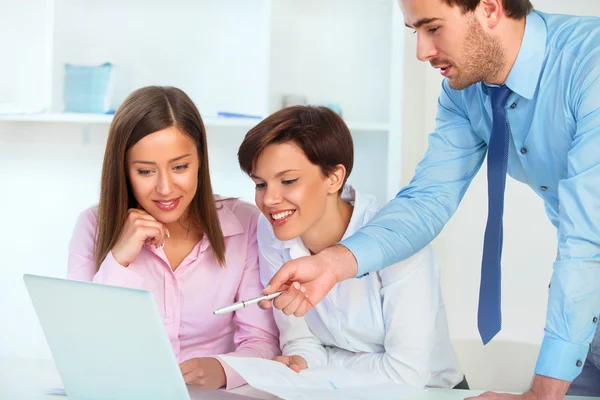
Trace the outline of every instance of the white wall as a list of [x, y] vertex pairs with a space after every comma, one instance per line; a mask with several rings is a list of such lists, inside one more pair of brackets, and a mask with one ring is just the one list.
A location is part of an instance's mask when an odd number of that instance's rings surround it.
[[[112, 100], [116, 106], [134, 89], [148, 85], [169, 85], [181, 88], [194, 100], [204, 115], [214, 116], [219, 111], [264, 115], [268, 113], [268, 66], [270, 14], [270, 0], [223, 0], [216, 2], [179, 0], [166, 7], [164, 2], [158, 0], [144, 1], [134, 0], [122, 1], [114, 0], [98, 1], [56, 0], [55, 20], [54, 85], [53, 111], [62, 111], [62, 85], [65, 63], [84, 64], [99, 64], [109, 61], [115, 66], [115, 92]], [[235, 47], [235, 52], [222, 50]], [[107, 20], [111, 26], [107, 30]]]
[[387, 60], [390, 56], [390, 0], [302, 0], [278, 0], [273, 3], [273, 14], [278, 18], [273, 22], [271, 65], [271, 109], [279, 109], [281, 105], [281, 96], [287, 94], [305, 94], [309, 103], [337, 103], [341, 105], [346, 121], [388, 122], [388, 108], [390, 64]]
[[[543, 212], [543, 202], [527, 186], [508, 178], [505, 203], [502, 293], [503, 328], [497, 338], [539, 344], [543, 336], [548, 288], [556, 252], [556, 232]], [[457, 212], [434, 242], [442, 264], [442, 283], [449, 319], [451, 335], [456, 339], [479, 339], [476, 323], [483, 237], [487, 215], [487, 186], [485, 165], [474, 180]], [[407, 54], [405, 79], [406, 87], [405, 116], [403, 140], [403, 185], [412, 178], [416, 164], [425, 152], [427, 135], [434, 130], [437, 101], [442, 79], [438, 71], [416, 60], [416, 36], [406, 35]], [[534, 0], [534, 6], [542, 12], [600, 16], [600, 2], [596, 0]]]
[[[15, 2], [0, 0], [0, 9], [4, 17], [0, 26], [0, 48], [2, 52], [2, 61], [0, 65], [0, 76], [9, 78], [0, 80], [0, 111], [5, 107], [13, 107], [38, 109], [45, 105], [47, 93], [45, 82], [45, 63], [44, 38], [47, 28], [45, 18], [45, 0], [26, 0]], [[25, 76], [27, 79], [18, 79]], [[28, 18], [23, 18], [24, 14]]]
[[[92, 126], [86, 133], [77, 125], [59, 124], [1, 123], [0, 132], [0, 219], [3, 223], [0, 233], [0, 252], [3, 256], [0, 266], [4, 272], [0, 281], [0, 355], [39, 357], [50, 356], [20, 276], [25, 272], [64, 277], [66, 266], [67, 246], [75, 219], [81, 210], [98, 201], [100, 171], [107, 131], [107, 126]], [[504, 258], [504, 329], [500, 336], [509, 339], [538, 343], [542, 335], [547, 289], [556, 250], [554, 231], [543, 214], [541, 201], [525, 186], [509, 180], [507, 187]], [[487, 200], [483, 170], [474, 181], [457, 213], [435, 243], [443, 265], [443, 287], [450, 318], [451, 334], [457, 338], [477, 338], [476, 315], [480, 261]], [[404, 134], [402, 146], [403, 183], [407, 182], [425, 149], [427, 133], [433, 130], [436, 103], [441, 79], [434, 70], [414, 58], [414, 35], [406, 35], [407, 58], [405, 65]], [[232, 142], [241, 142], [244, 131], [216, 128], [209, 130], [210, 161], [215, 191], [226, 196], [240, 196], [252, 202], [253, 184], [238, 170], [235, 152], [230, 151]], [[356, 171], [385, 171], [386, 159], [373, 156], [386, 147], [386, 136], [359, 131], [355, 136], [356, 147], [362, 151], [356, 155]], [[541, 10], [600, 15], [600, 3], [595, 0], [571, 0], [567, 6], [558, 0], [540, 0], [535, 3]], [[377, 187], [377, 182], [355, 174], [354, 179], [362, 190], [374, 193], [385, 192], [385, 188]], [[5, 74], [8, 66], [0, 66], [0, 73]], [[27, 90], [36, 90], [33, 81]]]
[[[0, 64], [0, 108], [3, 100], [30, 105], [33, 98], [57, 112], [62, 110], [61, 92], [64, 62], [96, 64], [108, 61], [114, 62], [117, 93], [113, 99], [116, 104], [132, 89], [149, 84], [166, 84], [180, 87], [192, 96], [204, 117], [222, 110], [266, 115], [269, 110], [269, 97], [297, 90], [309, 94], [309, 101], [341, 102], [346, 115], [363, 126], [376, 122], [387, 123], [389, 64], [385, 58], [391, 40], [384, 37], [391, 27], [388, 19], [379, 25], [376, 17], [386, 18], [390, 0], [379, 0], [373, 10], [362, 0], [355, 0], [349, 5], [343, 0], [333, 0], [323, 12], [344, 24], [345, 29], [320, 41], [325, 56], [351, 35], [355, 35], [337, 55], [345, 57], [344, 65], [336, 64], [337, 57], [321, 59], [318, 69], [325, 70], [323, 84], [305, 79], [312, 70], [310, 47], [305, 42], [327, 35], [327, 18], [319, 17], [320, 1], [304, 4], [303, 17], [284, 27], [286, 33], [271, 43], [271, 9], [292, 17], [297, 10], [292, 2], [227, 0], [216, 3], [210, 1], [180, 0], [169, 6], [158, 0], [99, 1], [53, 0], [27, 0], [16, 5], [8, 0], [0, 0], [0, 10], [7, 10], [0, 25], [0, 45], [9, 59], [24, 61]], [[67, 248], [75, 221], [80, 212], [98, 201], [100, 172], [108, 128], [106, 124], [84, 126], [73, 123], [0, 122], [0, 216], [4, 229], [0, 230], [1, 267], [7, 271], [0, 280], [0, 356], [50, 357], [41, 329], [22, 281], [22, 273], [64, 277], [66, 272]], [[247, 129], [207, 126], [212, 180], [215, 193], [253, 201], [254, 185], [238, 168], [236, 151]], [[353, 132], [356, 147], [355, 172], [349, 181], [365, 191], [385, 198], [386, 167], [387, 132], [362, 128]], [[364, 60], [356, 60], [352, 48], [361, 30], [370, 32], [362, 48], [370, 51]], [[363, 11], [373, 11], [359, 29], [355, 29]], [[302, 26], [315, 19], [308, 39]], [[48, 13], [55, 14], [54, 27], [46, 25]], [[341, 73], [345, 78], [342, 85], [334, 84]], [[383, 41], [379, 46], [368, 46], [368, 41]], [[343, 93], [344, 100], [331, 96], [337, 92]], [[299, 55], [292, 51], [294, 46], [303, 48]], [[303, 83], [296, 87], [285, 86], [296, 81]], [[335, 9], [348, 6], [339, 16]], [[278, 75], [271, 77], [271, 63]], [[278, 8], [287, 6], [291, 15]], [[386, 92], [376, 99], [377, 92]]]

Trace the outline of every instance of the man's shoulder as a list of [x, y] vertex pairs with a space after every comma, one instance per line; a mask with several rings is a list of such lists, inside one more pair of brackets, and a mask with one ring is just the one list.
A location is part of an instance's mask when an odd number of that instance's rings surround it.
[[590, 16], [581, 16], [558, 14], [549, 14], [541, 12], [537, 12], [545, 22], [547, 30], [547, 47], [551, 50], [558, 50], [579, 60], [583, 59], [591, 53], [600, 49], [600, 17]]

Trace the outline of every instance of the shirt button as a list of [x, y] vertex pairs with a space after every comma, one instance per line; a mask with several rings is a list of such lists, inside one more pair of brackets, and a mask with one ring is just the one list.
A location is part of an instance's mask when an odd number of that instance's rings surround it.
[[175, 284], [175, 279], [171, 279], [170, 282], [170, 283], [173, 287]]
[[547, 191], [548, 188], [546, 186], [542, 186], [541, 185], [540, 190], [544, 192]]
[[576, 364], [577, 367], [581, 367], [582, 365], [582, 361], [580, 360], [578, 360]]
[[594, 317], [593, 319], [593, 323], [597, 323], [598, 321], [598, 317]]
[[525, 154], [527, 153], [527, 149], [524, 147], [520, 149], [521, 154]]
[[511, 109], [514, 109], [518, 106], [517, 105], [516, 103], [512, 103], [510, 106]]

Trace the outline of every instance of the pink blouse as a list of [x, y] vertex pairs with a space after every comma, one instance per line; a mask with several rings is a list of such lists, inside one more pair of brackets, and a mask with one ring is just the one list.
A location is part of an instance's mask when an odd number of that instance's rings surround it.
[[119, 264], [109, 252], [96, 273], [93, 251], [97, 226], [97, 207], [87, 209], [79, 216], [69, 247], [68, 278], [118, 286], [142, 289], [152, 292], [162, 317], [178, 363], [197, 357], [215, 357], [222, 363], [227, 379], [226, 390], [245, 384], [244, 379], [217, 356], [228, 355], [271, 359], [280, 354], [277, 329], [271, 312], [262, 311], [255, 305], [232, 313], [216, 316], [211, 313], [214, 309], [241, 300], [259, 296], [263, 289], [259, 277], [256, 230], [259, 212], [253, 205], [236, 199], [228, 199], [216, 203], [226, 246], [226, 267], [221, 267], [214, 258], [207, 237], [203, 237], [176, 269], [172, 270], [163, 250], [144, 246], [136, 260], [126, 268]]

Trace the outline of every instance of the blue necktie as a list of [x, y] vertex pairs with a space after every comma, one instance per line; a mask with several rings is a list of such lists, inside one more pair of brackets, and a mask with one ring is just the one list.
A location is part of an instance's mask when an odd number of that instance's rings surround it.
[[488, 186], [488, 217], [485, 231], [480, 288], [478, 314], [478, 327], [483, 343], [487, 344], [501, 329], [501, 258], [503, 235], [503, 229], [502, 224], [508, 155], [509, 132], [506, 109], [506, 103], [511, 93], [510, 89], [505, 86], [487, 88], [491, 98], [493, 119], [491, 136], [488, 146], [487, 164]]

